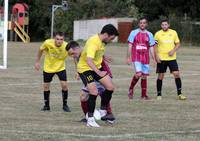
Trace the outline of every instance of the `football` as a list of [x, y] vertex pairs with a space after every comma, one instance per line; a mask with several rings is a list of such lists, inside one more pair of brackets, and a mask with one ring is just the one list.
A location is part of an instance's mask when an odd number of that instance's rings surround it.
[[99, 111], [100, 110], [96, 110], [95, 108], [94, 115], [95, 120], [101, 120], [101, 115]]
[[[94, 114], [94, 115], [95, 120], [98, 120], [96, 121], [101, 120], [101, 116], [99, 110], [95, 109]], [[88, 112], [86, 115], [86, 119], [88, 119]]]

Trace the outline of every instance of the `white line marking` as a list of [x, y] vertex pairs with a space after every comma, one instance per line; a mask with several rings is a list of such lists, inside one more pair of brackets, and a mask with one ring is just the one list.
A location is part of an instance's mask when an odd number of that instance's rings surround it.
[[104, 134], [106, 135], [96, 135], [80, 133], [68, 133], [60, 132], [42, 131], [33, 131], [15, 130], [3, 130], [5, 129], [1, 130], [0, 134], [10, 133], [19, 134], [30, 134], [47, 135], [51, 135], [68, 136], [77, 137], [94, 138], [99, 138], [103, 139], [114, 138], [139, 138], [139, 137], [156, 135], [158, 136], [163, 135], [178, 134], [182, 135], [185, 134], [199, 134], [200, 132], [200, 130], [196, 130], [180, 131], [160, 131], [162, 132], [157, 131], [153, 132], [131, 133], [122, 134], [112, 135]]
[[[21, 86], [32, 85], [30, 86], [38, 85], [38, 86], [42, 84], [42, 82], [38, 82], [30, 83], [32, 82], [28, 83], [16, 83], [4, 84], [0, 84], [0, 87], [13, 86]], [[118, 81], [129, 80], [132, 78], [115, 78], [117, 79], [113, 79], [113, 81]], [[200, 74], [186, 74], [181, 76], [184, 76], [182, 77], [195, 76], [200, 76]], [[69, 81], [67, 82], [69, 83], [83, 83], [81, 81], [73, 80]], [[148, 78], [152, 79], [156, 77], [154, 76], [149, 76]], [[171, 78], [171, 75], [168, 75], [164, 78]], [[59, 84], [59, 82], [52, 82], [52, 84]]]

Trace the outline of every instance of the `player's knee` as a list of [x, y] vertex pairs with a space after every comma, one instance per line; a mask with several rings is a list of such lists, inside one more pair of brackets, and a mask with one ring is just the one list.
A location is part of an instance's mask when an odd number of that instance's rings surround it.
[[82, 91], [80, 95], [80, 101], [84, 101], [83, 102], [88, 100], [88, 96], [90, 96]]
[[174, 72], [173, 74], [175, 78], [180, 78], [180, 76], [179, 72]]
[[164, 76], [165, 75], [162, 74], [158, 75], [158, 79], [161, 80], [165, 79], [164, 78]]
[[147, 76], [142, 76], [141, 79], [146, 80], [147, 78]]
[[49, 87], [44, 87], [44, 91], [49, 91]]
[[114, 91], [115, 88], [113, 82], [112, 84], [112, 80], [109, 84], [108, 82], [107, 85], [106, 84], [105, 89], [109, 90], [110, 91]]
[[68, 87], [66, 83], [61, 83], [62, 90], [63, 90], [67, 91], [68, 89]]
[[94, 95], [98, 95], [98, 90], [95, 88], [90, 88], [89, 91], [90, 94]]
[[44, 84], [43, 87], [44, 87], [44, 91], [49, 91], [49, 86], [50, 88], [49, 84]]
[[67, 91], [68, 89], [67, 85], [62, 85], [62, 90], [63, 90]]
[[142, 73], [136, 73], [135, 77], [136, 75], [136, 78], [141, 78], [142, 77]]
[[110, 91], [114, 91], [115, 89], [113, 85], [110, 86], [106, 88], [106, 89]]

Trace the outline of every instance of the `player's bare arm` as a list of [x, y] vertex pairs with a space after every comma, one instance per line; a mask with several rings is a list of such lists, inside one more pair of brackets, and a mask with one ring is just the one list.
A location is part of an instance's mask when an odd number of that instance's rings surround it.
[[[80, 57], [73, 57], [74, 62], [75, 66], [75, 70], [77, 70], [77, 66], [79, 58]], [[76, 71], [75, 75], [75, 79], [77, 80], [81, 80], [80, 79], [78, 72]]]
[[109, 55], [105, 55], [103, 56], [104, 60], [108, 63], [111, 63], [113, 60], [111, 56]]
[[104, 77], [107, 73], [106, 71], [101, 71], [97, 68], [93, 62], [93, 59], [89, 57], [87, 57], [87, 63], [91, 69], [97, 73], [100, 77]]
[[38, 72], [40, 69], [40, 60], [44, 50], [39, 49], [36, 57], [35, 64], [35, 68]]
[[155, 49], [156, 51], [155, 46], [154, 46], [150, 48], [150, 51], [153, 62], [154, 67], [155, 67], [157, 60], [156, 62], [156, 58]]
[[132, 44], [130, 43], [128, 44], [127, 55], [127, 59], [126, 60], [128, 61], [126, 61], [128, 65], [130, 65], [131, 59], [131, 58]]
[[[66, 47], [66, 51], [67, 51], [69, 56], [73, 58], [73, 61], [75, 66], [75, 70], [77, 70], [77, 66], [80, 56], [82, 49], [78, 43], [79, 42], [74, 41], [70, 41], [67, 45]], [[79, 75], [77, 71], [75, 73], [75, 79], [79, 80]]]
[[175, 43], [175, 46], [173, 50], [172, 49], [169, 53], [168, 52], [169, 56], [173, 56], [176, 51], [180, 48], [180, 43]]
[[157, 63], [161, 63], [160, 57], [159, 57], [157, 49], [157, 43], [154, 47], [155, 59]]

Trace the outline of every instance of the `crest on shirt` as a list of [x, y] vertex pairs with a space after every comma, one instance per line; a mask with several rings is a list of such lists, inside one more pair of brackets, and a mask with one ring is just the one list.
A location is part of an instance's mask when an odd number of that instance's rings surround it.
[[169, 37], [172, 37], [172, 34], [169, 34]]

